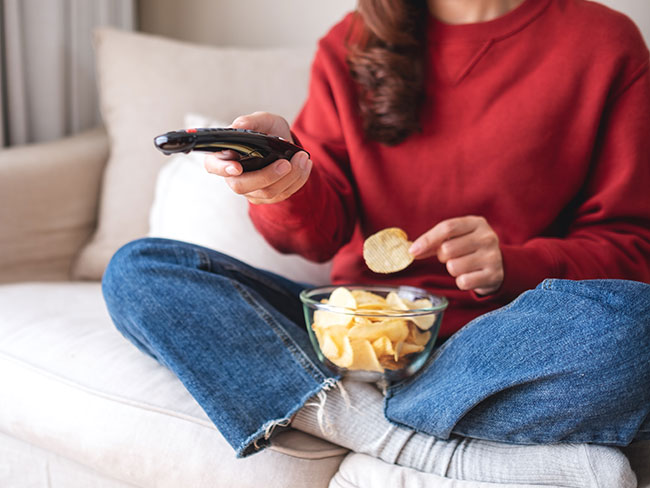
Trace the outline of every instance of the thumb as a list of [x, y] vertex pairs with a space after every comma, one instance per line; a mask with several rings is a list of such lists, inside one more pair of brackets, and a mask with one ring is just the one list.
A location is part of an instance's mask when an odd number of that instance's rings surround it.
[[286, 140], [293, 143], [288, 122], [281, 116], [265, 112], [254, 112], [254, 113], [237, 117], [231, 124], [231, 128], [250, 130], [284, 138]]

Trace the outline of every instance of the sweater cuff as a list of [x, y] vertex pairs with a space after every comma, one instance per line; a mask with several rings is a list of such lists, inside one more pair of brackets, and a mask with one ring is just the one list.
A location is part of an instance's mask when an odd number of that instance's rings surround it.
[[533, 289], [546, 278], [554, 277], [556, 273], [555, 258], [543, 247], [528, 247], [512, 245], [501, 245], [504, 270], [504, 280], [501, 286], [495, 293], [483, 296], [471, 291], [473, 298], [479, 302], [492, 302], [508, 303], [517, 297], [526, 290]]

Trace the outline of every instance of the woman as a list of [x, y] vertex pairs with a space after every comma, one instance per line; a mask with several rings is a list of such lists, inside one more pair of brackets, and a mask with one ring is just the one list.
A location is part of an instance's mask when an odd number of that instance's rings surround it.
[[[171, 241], [148, 239], [126, 245], [114, 257], [104, 277], [105, 298], [116, 326], [138, 346], [175, 372], [240, 456], [264, 447], [278, 425], [290, 425], [391, 462], [460, 479], [574, 486], [634, 486], [634, 476], [618, 447], [650, 437], [650, 286], [650, 201], [645, 195], [650, 184], [650, 79], [647, 48], [630, 20], [597, 4], [580, 0], [438, 0], [404, 2], [361, 0], [358, 12], [348, 16], [322, 39], [312, 69], [309, 97], [292, 130], [280, 116], [260, 112], [235, 119], [233, 126], [285, 137], [310, 151], [245, 174], [231, 152], [206, 158], [207, 171], [225, 177], [233, 191], [249, 199], [252, 222], [274, 247], [322, 262], [334, 256], [332, 282], [412, 284], [449, 297], [450, 304], [440, 335], [447, 340], [423, 372], [387, 391], [384, 418], [381, 394], [372, 386], [347, 382], [351, 410], [340, 390], [330, 386], [338, 379], [317, 362], [305, 333], [297, 293], [305, 286], [250, 267], [207, 249]], [[392, 225], [402, 227], [415, 241], [411, 250], [417, 261], [403, 272], [387, 276], [374, 275], [363, 263], [360, 246], [368, 235]], [[320, 429], [317, 410], [305, 403], [319, 394], [332, 429]]]

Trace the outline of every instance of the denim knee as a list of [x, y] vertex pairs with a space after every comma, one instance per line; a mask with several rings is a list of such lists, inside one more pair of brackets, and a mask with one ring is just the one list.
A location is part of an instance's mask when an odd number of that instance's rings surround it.
[[102, 290], [109, 309], [114, 305], [125, 306], [121, 299], [129, 295], [128, 288], [134, 284], [136, 280], [135, 278], [140, 272], [140, 267], [143, 261], [150, 259], [155, 252], [156, 245], [148, 237], [130, 242], [123, 246], [114, 254], [109, 262], [102, 279]]
[[[647, 400], [650, 400], [650, 285], [636, 281], [607, 279], [578, 281], [560, 280], [549, 280], [541, 285], [548, 291], [566, 296], [561, 301], [584, 302], [583, 308], [576, 307], [575, 313], [582, 312], [582, 317], [566, 317], [580, 327], [574, 339], [575, 345], [579, 347], [582, 341], [592, 344], [596, 343], [585, 357], [586, 367], [609, 369], [617, 369], [620, 375], [616, 379], [617, 383], [649, 393]], [[622, 363], [629, 364], [627, 368], [620, 368]], [[601, 340], [594, 340], [594, 336], [602, 336]]]
[[[650, 285], [619, 280], [598, 280], [588, 281], [548, 280], [502, 309], [478, 318], [458, 333], [430, 366], [389, 398], [387, 412], [391, 419], [445, 439], [453, 431], [461, 435], [515, 443], [588, 442], [625, 446], [634, 439], [650, 410]], [[422, 409], [412, 409], [414, 404], [422, 405]]]
[[141, 328], [142, 320], [137, 320], [146, 312], [143, 304], [144, 298], [155, 285], [155, 278], [145, 271], [165, 261], [165, 254], [169, 253], [171, 241], [149, 238], [143, 238], [128, 243], [120, 248], [112, 257], [104, 273], [102, 280], [102, 290], [107, 309], [117, 330], [143, 352], [157, 359], [150, 347]]

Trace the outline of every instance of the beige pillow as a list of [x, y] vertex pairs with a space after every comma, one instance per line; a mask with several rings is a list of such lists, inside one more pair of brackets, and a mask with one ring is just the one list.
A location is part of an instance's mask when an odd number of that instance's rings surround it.
[[97, 229], [88, 245], [82, 251], [73, 269], [73, 276], [78, 279], [100, 279], [111, 256], [120, 246], [131, 240], [147, 235], [149, 211], [152, 203], [157, 173], [167, 159], [154, 148], [153, 139], [158, 134], [182, 127], [184, 115], [188, 112], [206, 113], [217, 119], [230, 121], [238, 115], [260, 110], [281, 114], [290, 121], [295, 117], [306, 97], [310, 63], [314, 49], [300, 48], [248, 49], [208, 47], [148, 35], [103, 28], [95, 33], [95, 42], [101, 110], [110, 139], [111, 155], [103, 176]]

